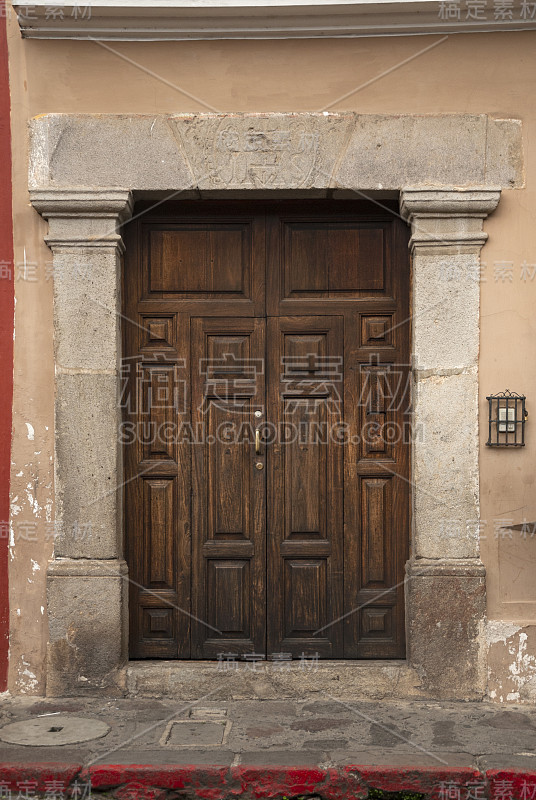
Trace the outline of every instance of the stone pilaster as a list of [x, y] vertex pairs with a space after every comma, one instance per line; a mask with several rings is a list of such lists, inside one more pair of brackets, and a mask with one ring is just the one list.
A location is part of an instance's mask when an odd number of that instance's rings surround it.
[[499, 190], [418, 189], [408, 188], [401, 192], [401, 213], [413, 227], [410, 243], [413, 264], [412, 305], [413, 338], [414, 414], [420, 440], [413, 448], [413, 531], [411, 556], [407, 566], [407, 607], [409, 658], [427, 689], [440, 698], [465, 698], [482, 696], [485, 678], [484, 659], [479, 636], [485, 616], [485, 571], [479, 557], [478, 384], [480, 251], [488, 236], [482, 230], [483, 219], [496, 208], [500, 195]]
[[48, 608], [50, 636], [47, 681], [48, 694], [65, 694], [117, 687], [118, 669], [127, 657], [126, 627], [127, 569], [122, 557], [122, 455], [117, 434], [121, 416], [118, 399], [120, 346], [121, 225], [131, 214], [132, 204], [130, 192], [123, 189], [51, 188], [30, 193], [33, 205], [50, 224], [46, 241], [53, 253], [56, 393], [55, 513], [56, 529], [54, 556], [48, 571]]

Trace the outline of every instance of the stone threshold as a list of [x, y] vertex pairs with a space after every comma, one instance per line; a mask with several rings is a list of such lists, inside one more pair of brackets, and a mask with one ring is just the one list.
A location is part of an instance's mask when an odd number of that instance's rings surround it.
[[261, 662], [171, 661], [130, 661], [125, 670], [124, 680], [128, 697], [164, 697], [192, 701], [204, 699], [217, 700], [273, 700], [277, 699], [308, 700], [331, 696], [338, 699], [358, 700], [367, 699], [428, 699], [432, 696], [422, 688], [417, 672], [405, 660], [381, 661], [296, 661], [289, 663]]

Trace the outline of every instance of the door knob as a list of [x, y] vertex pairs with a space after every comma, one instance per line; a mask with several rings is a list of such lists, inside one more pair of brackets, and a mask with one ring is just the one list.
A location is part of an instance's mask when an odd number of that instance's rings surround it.
[[256, 455], [260, 455], [261, 453], [261, 443], [260, 430], [256, 428], [255, 435], [255, 451]]

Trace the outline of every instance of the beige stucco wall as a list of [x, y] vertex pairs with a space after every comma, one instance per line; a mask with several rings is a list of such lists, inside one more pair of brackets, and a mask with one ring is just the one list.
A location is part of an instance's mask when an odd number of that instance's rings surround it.
[[[526, 394], [529, 414], [536, 394], [535, 333], [531, 312], [536, 295], [536, 277], [529, 267], [524, 281], [521, 264], [536, 265], [536, 104], [531, 100], [536, 78], [536, 32], [451, 35], [428, 52], [406, 61], [442, 36], [296, 41], [255, 41], [151, 43], [107, 43], [138, 66], [95, 43], [22, 40], [13, 16], [9, 21], [12, 104], [16, 284], [14, 426], [12, 460], [13, 523], [10, 584], [12, 634], [10, 687], [13, 692], [44, 692], [43, 664], [47, 638], [45, 615], [45, 572], [52, 545], [53, 440], [53, 371], [51, 254], [42, 241], [46, 226], [28, 202], [26, 121], [43, 113], [151, 113], [216, 110], [231, 111], [355, 111], [381, 114], [467, 112], [522, 120], [527, 188], [504, 192], [497, 211], [484, 224], [490, 238], [482, 252], [483, 267], [480, 371], [482, 438], [481, 456], [482, 556], [487, 568], [491, 698], [504, 701], [531, 698], [530, 677], [536, 673], [536, 587], [534, 577], [536, 539], [497, 531], [501, 518], [507, 525], [536, 520], [536, 497], [533, 486], [536, 439], [531, 415], [527, 428], [527, 447], [523, 450], [490, 450], [483, 445], [487, 436], [485, 395], [507, 388]], [[501, 280], [499, 262], [512, 263], [512, 279]], [[373, 78], [405, 61], [404, 65], [369, 84]], [[24, 261], [28, 279], [21, 278]]]

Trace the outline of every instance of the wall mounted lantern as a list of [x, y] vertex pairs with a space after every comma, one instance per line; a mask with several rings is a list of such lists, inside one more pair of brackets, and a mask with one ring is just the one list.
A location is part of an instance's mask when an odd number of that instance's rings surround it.
[[486, 445], [492, 447], [520, 447], [525, 446], [524, 431], [526, 419], [528, 415], [525, 406], [526, 396], [507, 391], [486, 397], [489, 405], [489, 435]]

